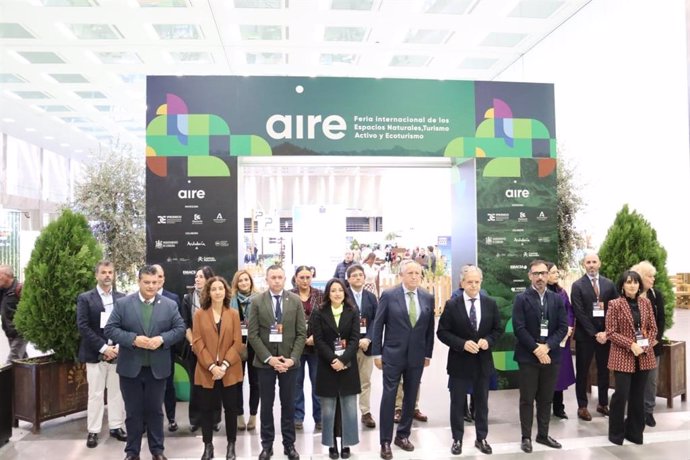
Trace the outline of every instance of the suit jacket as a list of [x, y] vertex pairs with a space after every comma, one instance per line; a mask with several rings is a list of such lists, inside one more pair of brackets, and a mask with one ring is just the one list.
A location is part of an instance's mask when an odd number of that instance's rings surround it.
[[665, 319], [664, 300], [661, 292], [652, 288], [647, 291], [647, 297], [651, 303], [657, 328], [657, 336], [656, 334], [657, 343], [654, 347], [655, 356], [661, 356], [663, 348], [662, 340], [665, 327]]
[[[541, 311], [539, 292], [530, 287], [515, 297], [513, 308], [512, 318], [514, 333], [517, 339], [514, 355], [514, 361], [525, 364], [539, 364], [539, 360], [533, 353], [540, 341]], [[545, 342], [550, 348], [549, 354], [552, 364], [560, 363], [561, 353], [560, 343], [566, 335], [568, 327], [566, 311], [560, 296], [546, 288], [545, 293], [545, 301], [547, 306], [548, 326], [548, 334]]]
[[[587, 274], [584, 274], [581, 278], [574, 282], [571, 288], [571, 301], [576, 318], [575, 334], [575, 340], [593, 340], [596, 333], [605, 331], [605, 317], [593, 318], [593, 303], [597, 301], [593, 286]], [[607, 311], [609, 302], [618, 297], [614, 284], [608, 279], [598, 274], [599, 280], [599, 290], [600, 292], [599, 301], [603, 302], [605, 311]]]
[[383, 292], [380, 298], [373, 329], [372, 352], [373, 356], [381, 356], [384, 363], [404, 367], [420, 367], [424, 365], [425, 358], [432, 358], [434, 340], [434, 301], [433, 296], [422, 288], [417, 289], [420, 313], [414, 328], [410, 323], [403, 286], [401, 284]]
[[[635, 373], [635, 356], [630, 348], [635, 339], [635, 330], [632, 312], [627, 300], [622, 296], [610, 302], [608, 312], [606, 316], [606, 334], [611, 343], [608, 362], [608, 368], [615, 371], [630, 373]], [[649, 370], [657, 367], [653, 347], [657, 341], [657, 328], [651, 304], [648, 299], [639, 296], [638, 301], [641, 323], [641, 330], [644, 336], [649, 339], [649, 346], [639, 357], [639, 370]]]
[[[373, 342], [373, 326], [378, 305], [376, 295], [369, 291], [362, 288], [362, 295], [361, 306], [359, 309], [360, 318], [366, 318], [366, 333], [360, 336], [362, 338], [367, 338]], [[351, 288], [348, 288], [348, 293], [356, 307], [356, 302], [354, 294]], [[373, 346], [370, 344], [369, 348], [363, 353], [368, 356], [371, 356]]]
[[[356, 308], [349, 309], [344, 307], [337, 326], [330, 306], [321, 310], [316, 308], [312, 313], [311, 320], [314, 336], [315, 347], [318, 358], [318, 362], [316, 374], [315, 394], [324, 397], [336, 397], [340, 395], [353, 395], [361, 392], [359, 373], [356, 356], [360, 337], [359, 326], [359, 314]], [[345, 339], [347, 343], [344, 353], [340, 356], [335, 355], [335, 342], [339, 339]], [[344, 370], [338, 372], [332, 369], [331, 363], [334, 359], [338, 359], [348, 367]]]
[[244, 346], [242, 342], [241, 325], [238, 311], [231, 308], [223, 308], [221, 314], [221, 324], [219, 333], [216, 325], [212, 308], [200, 309], [194, 314], [193, 331], [193, 348], [197, 357], [197, 364], [195, 370], [194, 383], [208, 389], [214, 388], [215, 382], [209, 369], [212, 364], [221, 365], [225, 362], [228, 367], [222, 380], [223, 386], [228, 387], [243, 380], [241, 353]]
[[[101, 326], [101, 313], [106, 312], [99, 291], [96, 288], [79, 294], [77, 301], [77, 306], [76, 317], [80, 338], [78, 354], [78, 358], [81, 362], [92, 363], [97, 363], [100, 359], [100, 349], [107, 344], [107, 339], [105, 335], [104, 330]], [[112, 290], [113, 303], [118, 299], [124, 297], [125, 294]]]
[[173, 301], [177, 306], [179, 310], [181, 304], [180, 299], [178, 295], [172, 292], [165, 289], [164, 288], [161, 295]]
[[269, 342], [270, 327], [275, 323], [272, 294], [268, 290], [256, 296], [251, 302], [248, 329], [248, 341], [255, 352], [254, 367], [271, 368], [265, 361], [272, 356], [282, 356], [293, 360], [295, 369], [300, 365], [300, 360], [306, 338], [306, 325], [304, 311], [300, 297], [284, 289], [281, 299], [283, 338], [282, 343], [273, 343]]
[[[132, 378], [136, 377], [141, 370], [144, 353], [150, 353], [150, 367], [155, 379], [165, 379], [170, 375], [172, 367], [170, 348], [184, 338], [186, 327], [179, 313], [177, 305], [171, 300], [157, 294], [154, 299], [152, 315], [149, 330], [145, 332], [141, 312], [141, 301], [137, 292], [118, 299], [115, 303], [113, 311], [104, 330], [106, 337], [120, 345], [117, 366], [117, 371], [120, 376]], [[164, 344], [156, 350], [147, 350], [136, 348], [133, 343], [137, 335], [142, 335], [150, 337], [161, 336]]]
[[[447, 301], [443, 312], [440, 318], [437, 333], [438, 339], [449, 347], [446, 371], [452, 377], [472, 377], [476, 375], [490, 376], [494, 369], [492, 348], [503, 333], [500, 315], [496, 302], [489, 297], [479, 294], [481, 313], [480, 322], [477, 330], [471, 327], [463, 296]], [[475, 355], [464, 350], [465, 343], [468, 339], [476, 342], [482, 338], [488, 341], [489, 349], [480, 351]]]

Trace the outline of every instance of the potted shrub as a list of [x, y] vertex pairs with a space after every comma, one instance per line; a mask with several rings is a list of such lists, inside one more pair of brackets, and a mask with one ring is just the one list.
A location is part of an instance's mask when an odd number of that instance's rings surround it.
[[85, 410], [87, 403], [87, 386], [85, 365], [76, 361], [79, 339], [76, 323], [76, 299], [78, 294], [92, 288], [94, 283], [93, 268], [103, 254], [84, 216], [65, 209], [58, 219], [47, 226], [39, 235], [24, 274], [24, 286], [15, 318], [16, 327], [25, 338], [47, 354], [41, 357], [14, 361], [14, 402], [15, 418], [33, 423], [33, 432], [38, 432], [42, 421]]

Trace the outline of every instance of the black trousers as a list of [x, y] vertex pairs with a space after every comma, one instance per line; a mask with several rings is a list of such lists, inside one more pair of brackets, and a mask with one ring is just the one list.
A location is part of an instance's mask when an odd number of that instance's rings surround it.
[[163, 402], [166, 383], [166, 379], [157, 379], [153, 376], [150, 367], [142, 367], [140, 373], [134, 378], [120, 376], [120, 388], [125, 406], [126, 416], [125, 423], [127, 431], [127, 438], [125, 453], [134, 456], [140, 456], [141, 443], [145, 423], [149, 449], [152, 455], [162, 454], [164, 450], [163, 411]]
[[[645, 424], [644, 399], [644, 393], [649, 371], [637, 370], [633, 373], [614, 371], [615, 383], [615, 390], [611, 398], [609, 421], [609, 440], [619, 444], [626, 438], [636, 443], [642, 443]], [[625, 413], [627, 404], [627, 419]]]
[[[194, 378], [197, 362], [196, 355], [190, 351], [185, 361], [190, 380], [190, 397], [188, 409], [190, 425], [200, 427], [202, 422], [201, 412], [202, 413], [200, 389], [201, 387], [195, 384]], [[219, 401], [213, 418], [215, 424], [219, 424], [221, 420], [221, 405]]]
[[[253, 348], [247, 343], [247, 353], [248, 357], [247, 361], [242, 363], [243, 375], [245, 378], [248, 374], [249, 390], [249, 410], [250, 415], [257, 415], [260, 398], [258, 370], [252, 364], [255, 354]], [[244, 415], [244, 402], [243, 387], [241, 384], [238, 391], [239, 409], [238, 415]]]
[[416, 398], [419, 388], [423, 371], [423, 366], [415, 367], [409, 367], [395, 366], [384, 362], [382, 375], [383, 377], [383, 389], [380, 407], [380, 443], [388, 442], [392, 442], [392, 438], [394, 425], [395, 400], [401, 376], [403, 380], [403, 399], [401, 419], [396, 432], [396, 437], [407, 438], [410, 434], [415, 405]]
[[448, 385], [450, 393], [450, 419], [452, 436], [454, 440], [462, 442], [464, 433], [464, 420], [465, 408], [467, 404], [467, 394], [472, 390], [475, 413], [475, 427], [477, 440], [481, 440], [486, 439], [488, 432], [488, 392], [490, 376], [482, 375], [478, 370], [473, 378], [465, 378], [449, 377], [449, 381]]
[[166, 416], [168, 420], [175, 420], [176, 416], [176, 396], [174, 384], [175, 355], [175, 353], [173, 350], [174, 346], [170, 348], [171, 360], [171, 371], [170, 375], [166, 380], [166, 385], [164, 399], [164, 403]]
[[553, 407], [553, 413], [556, 414], [564, 413], [565, 409], [564, 402], [563, 391], [556, 390], [554, 392], [552, 405]]
[[534, 413], [534, 403], [536, 399], [537, 415], [537, 436], [542, 437], [548, 436], [552, 398], [558, 375], [560, 364], [547, 364], [549, 365], [519, 363], [519, 391], [520, 395], [519, 410], [522, 438], [531, 438]]
[[589, 369], [593, 356], [596, 356], [598, 396], [598, 404], [604, 406], [608, 405], [609, 372], [608, 367], [608, 360], [610, 348], [610, 341], [604, 344], [600, 344], [593, 338], [585, 340], [580, 340], [576, 341], [576, 396], [578, 404], [578, 408], [586, 408], [588, 404], [587, 391], [589, 387], [588, 380]]
[[260, 420], [261, 428], [260, 432], [262, 448], [271, 450], [275, 436], [275, 429], [273, 413], [275, 395], [276, 379], [279, 385], [279, 395], [281, 407], [281, 433], [284, 447], [294, 445], [296, 439], [294, 422], [295, 402], [295, 394], [297, 371], [293, 368], [285, 373], [279, 373], [271, 368], [257, 368], [259, 379], [260, 397], [261, 405]]
[[209, 389], [199, 386], [199, 393], [201, 400], [201, 418], [202, 438], [204, 443], [208, 443], [212, 442], [213, 434], [213, 426], [216, 422], [216, 413], [221, 402], [224, 410], [227, 442], [235, 442], [237, 430], [237, 416], [239, 411], [237, 394], [242, 382], [230, 386], [224, 387], [221, 380], [217, 380], [212, 389]]

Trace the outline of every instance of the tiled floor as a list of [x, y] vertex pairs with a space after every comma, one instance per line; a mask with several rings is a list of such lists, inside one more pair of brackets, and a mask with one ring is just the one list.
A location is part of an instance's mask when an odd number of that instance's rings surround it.
[[[493, 448], [493, 457], [506, 458], [601, 460], [618, 459], [670, 460], [690, 458], [690, 412], [687, 402], [681, 404], [680, 397], [675, 397], [673, 409], [667, 409], [665, 400], [658, 399], [656, 413], [657, 427], [645, 430], [645, 445], [631, 445], [615, 446], [607, 441], [607, 419], [594, 412], [591, 423], [576, 419], [574, 386], [566, 392], [566, 410], [571, 419], [564, 421], [552, 419], [551, 435], [563, 444], [563, 449], [556, 451], [535, 443], [533, 454], [523, 454], [519, 448], [518, 395], [516, 390], [497, 391], [490, 394], [489, 441]], [[86, 448], [85, 413], [45, 423], [39, 435], [30, 434], [30, 425], [22, 422], [9, 443], [0, 448], [0, 460], [67, 459], [93, 458], [101, 460], [124, 459], [123, 443], [108, 438], [107, 430], [103, 430], [101, 442], [95, 450]], [[449, 451], [451, 439], [448, 416], [449, 399], [445, 384], [446, 380], [445, 366], [446, 350], [444, 345], [438, 343], [431, 366], [425, 370], [422, 386], [421, 409], [430, 417], [427, 423], [415, 423], [411, 438], [416, 447], [415, 451], [408, 453], [393, 446], [394, 459], [407, 459], [487, 458], [473, 447], [474, 434], [472, 426], [466, 428], [464, 452], [460, 457], [452, 457]], [[183, 416], [187, 410], [186, 403], [178, 403], [180, 431], [166, 437], [166, 455], [171, 459], [196, 459], [201, 456], [202, 446], [201, 438], [189, 432]], [[303, 459], [328, 459], [326, 448], [320, 445], [320, 435], [313, 432], [313, 423], [306, 422], [304, 432], [298, 432], [297, 448]], [[378, 430], [361, 429], [360, 444], [352, 448], [354, 459], [378, 459]], [[240, 459], [257, 458], [260, 449], [258, 432], [238, 434], [237, 453]], [[690, 341], [690, 310], [676, 310], [674, 328], [666, 333], [669, 338]], [[376, 419], [381, 391], [380, 374], [375, 369], [372, 401]], [[216, 438], [215, 446], [218, 454], [225, 453], [225, 441], [221, 431]], [[276, 459], [284, 459], [278, 435], [274, 449]], [[0, 341], [0, 356], [6, 356], [7, 344], [3, 337]], [[595, 401], [590, 401], [590, 409], [594, 408]], [[144, 442], [142, 452], [148, 452]], [[147, 453], [141, 459], [151, 458]]]

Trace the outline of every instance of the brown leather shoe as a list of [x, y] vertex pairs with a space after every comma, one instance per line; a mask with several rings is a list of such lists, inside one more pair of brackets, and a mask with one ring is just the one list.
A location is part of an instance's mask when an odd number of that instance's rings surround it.
[[389, 442], [385, 442], [381, 444], [380, 457], [384, 460], [391, 460], [393, 457], [392, 451]]
[[401, 417], [401, 409], [395, 409], [393, 421], [395, 423], [400, 423]]
[[428, 421], [428, 417], [419, 410], [417, 409], [415, 409], [413, 416], [414, 419], [421, 422], [426, 422]]
[[586, 407], [584, 407], [578, 409], [577, 414], [579, 418], [585, 421], [591, 421], [592, 419], [591, 415]]
[[394, 440], [394, 444], [404, 450], [409, 452], [414, 450], [414, 446], [407, 437], [404, 438], [396, 436]]
[[365, 425], [368, 428], [375, 428], [376, 424], [371, 414], [367, 413], [361, 416], [361, 423]]
[[596, 411], [597, 409], [597, 412], [605, 416], [609, 416], [609, 409], [607, 405], [598, 405]]
[[152, 456], [152, 460], [168, 460], [166, 456], [162, 454], [153, 454]]

